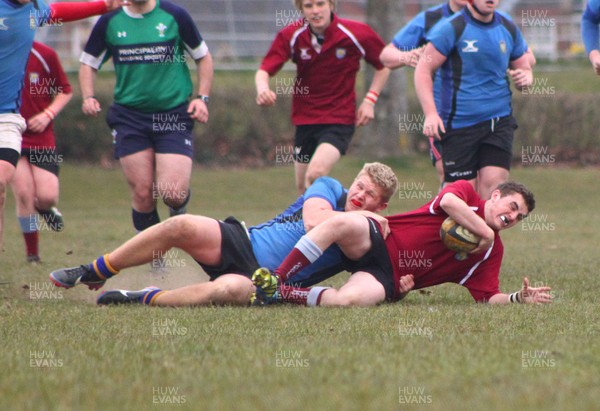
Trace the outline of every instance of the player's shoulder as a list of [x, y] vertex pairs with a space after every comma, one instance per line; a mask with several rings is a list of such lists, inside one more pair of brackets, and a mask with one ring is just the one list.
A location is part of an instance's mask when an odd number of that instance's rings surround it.
[[32, 47], [35, 51], [36, 51], [41, 55], [46, 57], [47, 56], [56, 56], [57, 54], [54, 49], [40, 42], [36, 41], [34, 41]]
[[315, 180], [311, 186], [311, 187], [328, 189], [343, 190], [344, 188], [342, 184], [336, 179], [332, 177], [328, 176], [321, 176]]
[[364, 33], [365, 32], [376, 32], [370, 25], [366, 23], [348, 19], [336, 17], [332, 23], [335, 24], [341, 25], [354, 32]]
[[586, 9], [591, 9], [589, 10], [593, 11], [597, 13], [600, 13], [600, 0], [588, 0], [587, 2]]
[[503, 24], [508, 24], [516, 27], [516, 24], [508, 13], [502, 11], [497, 10], [495, 13], [499, 21]]
[[102, 26], [106, 27], [110, 21], [114, 19], [117, 16], [121, 15], [126, 16], [126, 14], [123, 8], [118, 8], [102, 15], [101, 15], [96, 23], [96, 26]]
[[179, 21], [183, 20], [190, 21], [192, 20], [191, 16], [187, 10], [183, 7], [177, 4], [164, 0], [160, 0], [159, 5], [160, 10], [172, 16]]

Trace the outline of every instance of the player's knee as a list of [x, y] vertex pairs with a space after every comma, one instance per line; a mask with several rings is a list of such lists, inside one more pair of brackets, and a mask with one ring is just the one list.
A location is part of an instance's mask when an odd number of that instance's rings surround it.
[[186, 203], [188, 196], [188, 190], [168, 190], [170, 191], [163, 192], [160, 196], [165, 204], [170, 207], [177, 209]]
[[333, 305], [342, 307], [359, 306], [363, 306], [364, 304], [359, 293], [351, 292], [340, 292], [338, 291], [335, 295], [331, 295], [330, 300], [330, 304], [328, 305]]
[[161, 234], [175, 242], [186, 242], [195, 234], [197, 234], [197, 229], [194, 223], [194, 218], [192, 215], [184, 214], [166, 219], [164, 222], [160, 223], [161, 227]]
[[51, 208], [56, 205], [56, 198], [53, 196], [42, 195], [38, 195], [37, 198], [37, 208], [43, 210], [48, 210]]
[[250, 283], [246, 281], [240, 276], [240, 280], [229, 281], [225, 281], [221, 283], [215, 283], [216, 287], [213, 300], [214, 303], [225, 304], [246, 304], [249, 302], [251, 295], [251, 288]]
[[316, 166], [314, 167], [311, 166], [307, 171], [305, 178], [305, 186], [307, 187], [311, 185], [314, 181], [320, 177], [324, 176], [328, 173], [327, 172], [326, 170]]

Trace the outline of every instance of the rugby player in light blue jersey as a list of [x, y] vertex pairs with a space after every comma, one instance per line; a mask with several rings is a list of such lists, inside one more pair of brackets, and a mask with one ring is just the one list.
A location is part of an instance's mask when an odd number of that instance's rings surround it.
[[[482, 198], [488, 198], [493, 188], [508, 179], [511, 161], [514, 130], [518, 127], [512, 113], [510, 78], [519, 90], [534, 83], [530, 56], [527, 52], [527, 46], [519, 29], [507, 16], [496, 11], [499, 0], [469, 0], [469, 4], [460, 12], [438, 24], [426, 37], [429, 42], [424, 51], [415, 72], [415, 88], [425, 116], [423, 128], [426, 136], [441, 139], [443, 156], [445, 181], [469, 180], [475, 187]], [[441, 105], [438, 113], [433, 94], [433, 74], [441, 67], [442, 85]]]
[[[467, 4], [468, 0], [451, 0], [447, 2], [430, 8], [418, 14], [405, 25], [394, 37], [391, 43], [385, 47], [380, 56], [380, 59], [387, 68], [394, 69], [406, 66], [415, 68], [426, 44], [426, 36], [429, 32], [436, 24], [458, 12]], [[441, 147], [441, 141], [429, 137], [431, 161], [436, 169], [440, 183], [444, 183], [444, 174], [442, 162]], [[434, 82], [434, 96], [436, 107], [440, 107], [440, 96], [441, 82], [440, 77], [436, 74]]]
[[[158, 255], [163, 256], [173, 247], [183, 250], [195, 259], [212, 280], [165, 292], [151, 287], [137, 291], [113, 290], [103, 293], [98, 299], [98, 304], [139, 303], [163, 306], [176, 306], [214, 304], [230, 304], [247, 305], [255, 290], [250, 277], [259, 267], [276, 268], [304, 234], [321, 222], [342, 212], [353, 212], [372, 217], [383, 225], [387, 220], [374, 213], [384, 209], [397, 188], [398, 182], [392, 169], [382, 163], [367, 163], [347, 191], [340, 183], [329, 177], [320, 177], [290, 206], [275, 218], [246, 230], [242, 224], [232, 217], [222, 221], [203, 216], [183, 215], [168, 219], [143, 231], [109, 254], [98, 258], [90, 264], [72, 268], [59, 269], [50, 274], [50, 280], [57, 286], [69, 288], [81, 283], [94, 290], [102, 287], [107, 279], [117, 274], [120, 270], [150, 262]], [[309, 271], [301, 271], [294, 278], [294, 284], [309, 286], [342, 271], [342, 255], [337, 246], [329, 249]]]

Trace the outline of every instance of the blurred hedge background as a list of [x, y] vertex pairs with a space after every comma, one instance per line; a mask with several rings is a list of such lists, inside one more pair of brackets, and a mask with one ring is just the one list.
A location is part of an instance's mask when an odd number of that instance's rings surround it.
[[[595, 165], [600, 163], [600, 106], [597, 102], [600, 88], [600, 77], [596, 76], [586, 62], [566, 66], [536, 67], [536, 82], [531, 90], [525, 93], [513, 90], [514, 112], [519, 124], [513, 149], [515, 164], [521, 162], [522, 147], [528, 147], [551, 156], [556, 164], [583, 165]], [[217, 72], [211, 95], [209, 124], [195, 126], [195, 161], [203, 166], [251, 166], [274, 165], [276, 149], [292, 144], [294, 130], [290, 120], [291, 95], [279, 93], [277, 105], [266, 109], [255, 104], [254, 72]], [[76, 73], [69, 75], [75, 90], [74, 98], [57, 120], [56, 128], [59, 151], [69, 160], [112, 165], [112, 138], [104, 117], [112, 100], [114, 73], [100, 71], [96, 93], [103, 107], [101, 115], [95, 119], [84, 116], [80, 110], [81, 100]], [[398, 131], [382, 137], [398, 146], [396, 153], [384, 152], [384, 155], [427, 155], [427, 143], [419, 131], [422, 113], [414, 94], [411, 72], [394, 72], [393, 76], [402, 76], [405, 91], [402, 96], [389, 89], [385, 92], [390, 99], [404, 98], [405, 111], [384, 120], [396, 123], [392, 129]], [[382, 129], [369, 126], [357, 130], [350, 153], [373, 154], [374, 158], [382, 156], [373, 146], [378, 140], [372, 136]], [[291, 78], [293, 72], [284, 72], [281, 76]], [[363, 82], [359, 81], [359, 97], [363, 92], [361, 86]]]

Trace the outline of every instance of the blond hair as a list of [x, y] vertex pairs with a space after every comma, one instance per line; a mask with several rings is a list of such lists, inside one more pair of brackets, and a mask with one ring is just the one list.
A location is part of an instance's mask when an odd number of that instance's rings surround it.
[[387, 202], [393, 197], [398, 187], [398, 180], [393, 170], [388, 166], [382, 163], [376, 162], [365, 163], [358, 175], [357, 178], [363, 175], [369, 176], [374, 183], [383, 190], [384, 201]]
[[[298, 10], [302, 11], [302, 5], [304, 0], [293, 0], [293, 2], [295, 6]], [[332, 10], [335, 10], [335, 0], [329, 0], [330, 5]]]

